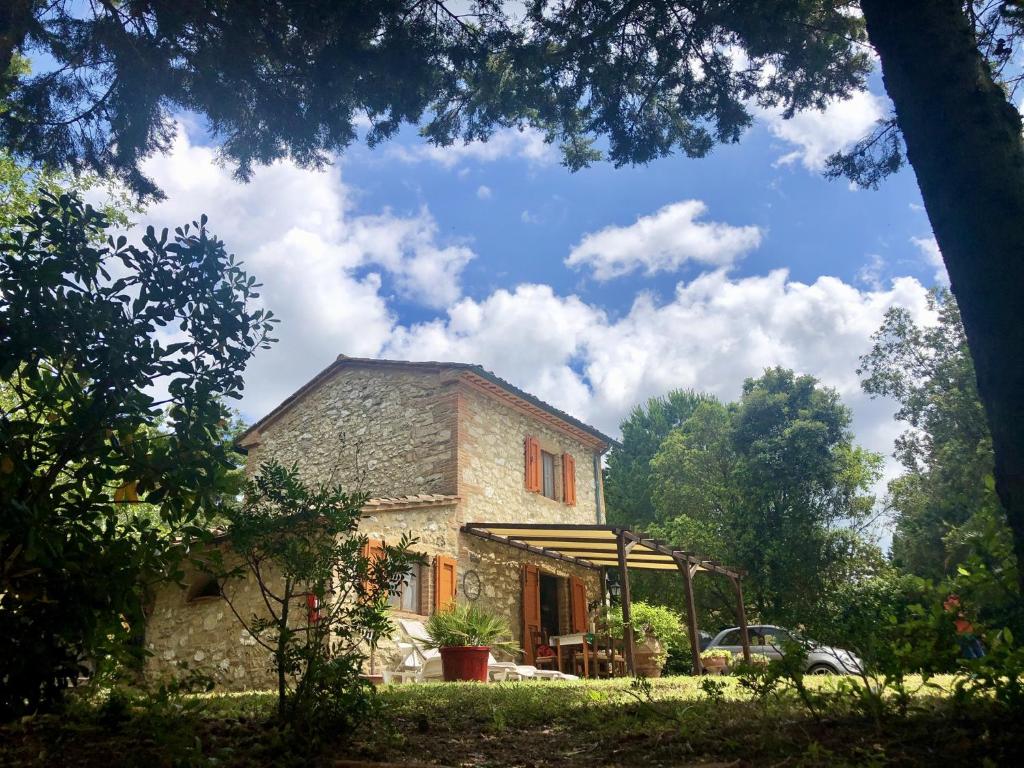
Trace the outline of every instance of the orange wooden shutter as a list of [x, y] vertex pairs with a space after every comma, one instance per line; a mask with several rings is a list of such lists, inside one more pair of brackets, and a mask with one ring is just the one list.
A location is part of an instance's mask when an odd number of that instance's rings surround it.
[[540, 446], [538, 440], [534, 437], [530, 436], [525, 439], [525, 486], [527, 491], [534, 492], [540, 492], [541, 488], [541, 465]]
[[435, 611], [443, 610], [448, 607], [454, 602], [456, 594], [456, 559], [442, 555], [436, 555], [434, 562], [434, 607]]
[[[367, 557], [371, 564], [376, 560], [383, 556], [383, 541], [374, 539], [369, 539], [363, 550], [365, 556]], [[369, 581], [364, 583], [364, 590], [369, 598], [375, 600], [378, 596], [377, 592]]]
[[571, 596], [572, 632], [585, 632], [589, 629], [586, 589], [584, 582], [575, 577], [570, 577]]
[[541, 631], [540, 593], [540, 572], [538, 567], [524, 563], [522, 567], [522, 640], [521, 644], [525, 652], [525, 663], [529, 665], [533, 664], [535, 660], [535, 649], [533, 641], [533, 634]]
[[570, 454], [566, 453], [562, 455], [563, 483], [563, 500], [566, 505], [576, 505], [576, 485], [575, 464], [574, 459]]

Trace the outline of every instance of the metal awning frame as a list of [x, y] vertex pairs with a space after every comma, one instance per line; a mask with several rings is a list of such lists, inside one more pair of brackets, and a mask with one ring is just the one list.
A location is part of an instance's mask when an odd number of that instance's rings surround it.
[[701, 571], [723, 575], [731, 581], [735, 590], [744, 656], [748, 662], [750, 658], [749, 642], [741, 582], [745, 572], [689, 551], [676, 548], [662, 540], [616, 526], [525, 523], [465, 523], [461, 529], [465, 533], [540, 555], [596, 570], [616, 568], [619, 573], [623, 617], [626, 631], [624, 640], [627, 669], [634, 674], [635, 639], [631, 619], [630, 570], [678, 570], [683, 576], [693, 665], [696, 674], [701, 674], [702, 668], [692, 578]]

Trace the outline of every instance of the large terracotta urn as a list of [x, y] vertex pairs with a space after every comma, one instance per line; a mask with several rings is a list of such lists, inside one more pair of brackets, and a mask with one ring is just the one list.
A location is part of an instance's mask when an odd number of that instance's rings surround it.
[[665, 655], [663, 646], [654, 634], [649, 631], [644, 634], [643, 640], [635, 646], [634, 657], [635, 671], [637, 675], [649, 678], [657, 678], [661, 676]]

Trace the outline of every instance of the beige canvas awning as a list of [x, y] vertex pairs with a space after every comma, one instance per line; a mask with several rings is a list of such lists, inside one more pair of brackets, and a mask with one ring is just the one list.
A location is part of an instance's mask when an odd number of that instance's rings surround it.
[[573, 560], [586, 567], [619, 567], [619, 538], [624, 538], [629, 548], [626, 554], [626, 565], [632, 569], [675, 571], [683, 561], [690, 566], [691, 572], [710, 571], [733, 577], [742, 575], [737, 569], [722, 565], [713, 560], [679, 548], [641, 533], [614, 526], [597, 525], [496, 523], [467, 523], [461, 528], [464, 532], [511, 545], [536, 550], [538, 554]]

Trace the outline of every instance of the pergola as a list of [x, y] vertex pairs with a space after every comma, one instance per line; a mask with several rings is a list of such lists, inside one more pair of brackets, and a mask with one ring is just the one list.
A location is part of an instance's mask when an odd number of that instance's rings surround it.
[[750, 660], [749, 640], [742, 591], [742, 571], [724, 565], [641, 533], [614, 526], [595, 525], [502, 523], [465, 523], [461, 529], [465, 533], [544, 556], [571, 562], [582, 567], [603, 570], [613, 568], [618, 570], [621, 589], [622, 612], [625, 626], [624, 651], [627, 668], [631, 675], [635, 673], [635, 641], [631, 620], [630, 569], [680, 572], [683, 579], [693, 666], [696, 675], [702, 672], [699, 638], [693, 588], [693, 577], [700, 572], [719, 574], [730, 579], [736, 595], [744, 658]]

